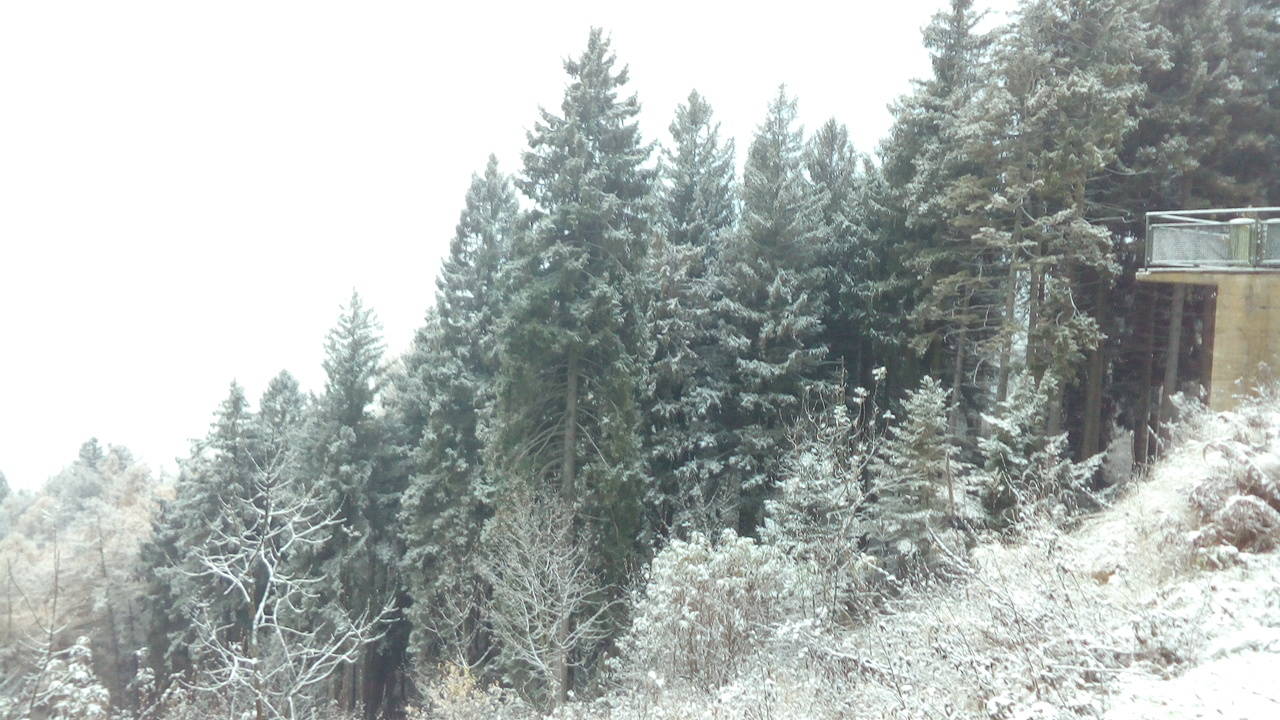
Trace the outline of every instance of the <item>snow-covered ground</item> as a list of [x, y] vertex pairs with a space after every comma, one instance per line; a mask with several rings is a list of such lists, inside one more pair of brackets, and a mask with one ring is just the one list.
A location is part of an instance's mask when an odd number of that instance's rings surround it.
[[[1125, 589], [1153, 607], [1152, 616], [1179, 619], [1194, 629], [1185, 639], [1183, 655], [1162, 672], [1141, 670], [1117, 676], [1106, 717], [1118, 720], [1133, 718], [1280, 718], [1280, 555], [1240, 553], [1226, 547], [1207, 554], [1200, 565], [1226, 563], [1225, 569], [1189, 569], [1179, 573], [1176, 567], [1184, 550], [1176, 545], [1194, 538], [1196, 519], [1189, 509], [1188, 497], [1211, 476], [1244, 471], [1251, 465], [1261, 476], [1273, 475], [1280, 450], [1280, 413], [1255, 410], [1206, 418], [1199, 425], [1199, 438], [1189, 439], [1156, 469], [1151, 479], [1107, 515], [1106, 519], [1080, 533], [1075, 544], [1092, 549], [1094, 562], [1117, 567], [1115, 587]], [[1127, 579], [1125, 564], [1137, 565], [1147, 571]], [[1174, 571], [1165, 578], [1159, 570]]]
[[774, 636], [734, 655], [725, 683], [704, 689], [665, 680], [678, 673], [662, 662], [594, 702], [570, 703], [555, 715], [562, 720], [608, 720], [876, 718], [1018, 720], [1214, 718], [1261, 720], [1280, 718], [1280, 490], [1280, 404], [1273, 399], [1230, 414], [1198, 413], [1183, 423], [1161, 463], [1110, 492], [1104, 509], [1082, 519], [1044, 518], [1003, 539], [991, 539], [964, 557], [952, 555], [951, 576], [898, 595], [851, 627], [812, 622], [796, 611], [758, 631]]
[[[1097, 582], [1108, 602], [1133, 609], [1117, 624], [1134, 623], [1140, 644], [1159, 644], [1164, 652], [1122, 668], [1098, 690], [1106, 695], [1106, 718], [1117, 720], [1143, 718], [1280, 718], [1280, 555], [1242, 552], [1231, 546], [1195, 547], [1203, 522], [1188, 499], [1218, 478], [1254, 471], [1254, 483], [1280, 481], [1280, 414], [1260, 406], [1235, 413], [1203, 416], [1190, 425], [1178, 447], [1116, 505], [1067, 538], [1059, 561], [1085, 571]], [[1173, 636], [1161, 643], [1152, 643], [1142, 632]]]
[[[1280, 498], [1280, 415], [1274, 402], [1218, 415], [1203, 413], [1181, 427], [1171, 452], [1145, 476], [1132, 479], [1111, 506], [1064, 532], [1048, 524], [1012, 544], [992, 543], [977, 547], [968, 563], [968, 577], [946, 588], [927, 591], [896, 614], [848, 634], [843, 648], [895, 673], [896, 679], [871, 678], [853, 690], [865, 707], [882, 707], [873, 716], [910, 717], [981, 717], [1010, 720], [1080, 717], [1129, 718], [1280, 718], [1280, 555], [1273, 550], [1280, 538], [1280, 515], [1273, 510]], [[1243, 498], [1263, 513], [1258, 536], [1241, 535], [1233, 517], [1211, 513]], [[1246, 552], [1222, 540], [1243, 543]]]

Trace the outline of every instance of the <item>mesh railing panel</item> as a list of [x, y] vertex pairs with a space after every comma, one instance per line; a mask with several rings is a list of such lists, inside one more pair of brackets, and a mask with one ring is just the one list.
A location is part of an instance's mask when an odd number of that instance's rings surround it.
[[[1212, 265], [1250, 265], [1249, 245], [1247, 240], [1242, 242], [1238, 231], [1233, 237], [1232, 226], [1226, 223], [1207, 223], [1192, 225], [1152, 225], [1151, 230], [1151, 241], [1150, 264], [1175, 266]], [[1280, 236], [1280, 227], [1276, 232]], [[1276, 256], [1280, 261], [1280, 252]]]
[[1263, 234], [1261, 245], [1262, 249], [1260, 263], [1271, 265], [1280, 264], [1280, 219], [1272, 219], [1264, 222], [1260, 229]]

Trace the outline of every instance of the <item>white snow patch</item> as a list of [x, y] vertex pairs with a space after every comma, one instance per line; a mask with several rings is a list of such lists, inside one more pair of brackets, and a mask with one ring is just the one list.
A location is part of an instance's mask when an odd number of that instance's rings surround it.
[[1124, 682], [1105, 718], [1109, 720], [1178, 720], [1196, 718], [1218, 718], [1248, 720], [1280, 717], [1280, 655], [1275, 652], [1252, 651], [1232, 655], [1200, 665], [1175, 678], [1164, 680], [1151, 676], [1138, 677]]

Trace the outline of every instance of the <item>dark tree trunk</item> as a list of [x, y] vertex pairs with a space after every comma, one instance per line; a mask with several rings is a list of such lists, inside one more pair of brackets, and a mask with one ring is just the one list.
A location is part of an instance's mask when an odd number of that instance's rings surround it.
[[568, 359], [565, 404], [565, 424], [563, 438], [561, 484], [561, 493], [566, 502], [572, 502], [575, 491], [577, 414], [579, 372], [577, 354], [571, 351]]
[[1081, 449], [1081, 459], [1087, 459], [1101, 451], [1102, 397], [1106, 370], [1105, 353], [1105, 340], [1109, 331], [1108, 286], [1106, 277], [1099, 273], [1095, 281], [1094, 298], [1094, 309], [1103, 338], [1090, 353], [1088, 358], [1086, 386], [1086, 399], [1084, 411], [1084, 425]]
[[1133, 423], [1133, 456], [1135, 465], [1143, 465], [1147, 463], [1149, 450], [1149, 431], [1151, 416], [1151, 393], [1154, 376], [1154, 291], [1147, 283], [1140, 283], [1137, 292], [1138, 315], [1137, 324], [1137, 344], [1142, 371], [1139, 376]]

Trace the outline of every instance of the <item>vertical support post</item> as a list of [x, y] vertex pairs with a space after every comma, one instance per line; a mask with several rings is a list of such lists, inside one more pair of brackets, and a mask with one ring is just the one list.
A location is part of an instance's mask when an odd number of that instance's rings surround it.
[[1150, 215], [1145, 216], [1144, 249], [1144, 266], [1150, 267], [1153, 255], [1152, 238], [1152, 232]]

